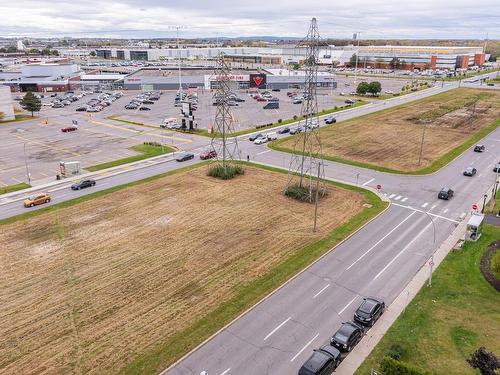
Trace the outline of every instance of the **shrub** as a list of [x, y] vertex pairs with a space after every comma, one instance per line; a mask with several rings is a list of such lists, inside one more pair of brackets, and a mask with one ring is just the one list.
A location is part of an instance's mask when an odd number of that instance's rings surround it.
[[393, 344], [392, 344], [388, 350], [387, 349], [386, 355], [391, 358], [395, 360], [400, 360], [406, 351], [404, 347], [401, 345], [397, 343]]
[[493, 352], [487, 352], [484, 347], [481, 347], [473, 353], [467, 361], [472, 368], [479, 370], [482, 375], [494, 375], [498, 374], [496, 370], [500, 368], [500, 358], [497, 358]]
[[384, 375], [431, 375], [432, 373], [412, 366], [394, 359], [386, 356], [382, 360], [380, 370]]
[[[301, 186], [298, 184], [289, 185], [285, 190], [284, 194], [289, 197], [301, 201], [306, 202], [310, 202], [309, 195], [309, 189], [305, 186]], [[327, 195], [326, 190], [321, 190], [318, 195], [319, 199]], [[312, 197], [312, 201], [314, 201], [316, 195], [316, 191], [314, 186], [311, 192]]]
[[278, 122], [280, 125], [282, 123], [282, 119], [278, 119], [277, 123]]
[[219, 163], [209, 166], [208, 176], [219, 178], [225, 180], [231, 179], [238, 175], [243, 175], [244, 171], [242, 167], [238, 165], [230, 164], [223, 165]]
[[298, 116], [296, 115], [294, 115], [293, 118], [295, 120], [297, 120]]

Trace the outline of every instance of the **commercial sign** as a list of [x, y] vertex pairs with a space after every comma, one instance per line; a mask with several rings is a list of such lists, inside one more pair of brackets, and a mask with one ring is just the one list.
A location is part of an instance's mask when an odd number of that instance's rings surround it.
[[261, 89], [262, 88], [266, 88], [267, 81], [267, 77], [266, 74], [250, 74], [250, 88], [257, 88]]
[[[248, 75], [240, 74], [230, 74], [226, 77], [225, 77], [227, 81], [242, 82], [248, 82], [249, 78], [249, 76]], [[222, 78], [215, 75], [205, 75], [204, 78], [204, 84], [206, 89], [210, 89], [211, 87], [210, 82], [212, 82], [218, 80], [218, 78]]]

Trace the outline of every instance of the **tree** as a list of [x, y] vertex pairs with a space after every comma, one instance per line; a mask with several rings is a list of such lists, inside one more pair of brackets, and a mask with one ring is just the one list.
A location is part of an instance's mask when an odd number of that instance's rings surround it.
[[357, 56], [356, 54], [353, 54], [350, 59], [350, 65], [353, 66], [356, 64]]
[[395, 57], [389, 62], [391, 63], [389, 63], [392, 69], [394, 70], [398, 69], [401, 64], [400, 60], [396, 57]]
[[25, 109], [26, 110], [31, 112], [32, 117], [34, 116], [34, 112], [36, 112], [40, 111], [42, 105], [41, 104], [41, 100], [37, 97], [30, 91], [28, 91], [24, 97], [20, 102], [21, 107]]
[[94, 51], [92, 51], [88, 54], [92, 57], [95, 57], [96, 56], [96, 52]]
[[381, 83], [377, 81], [372, 81], [374, 82], [369, 83], [367, 89], [368, 93], [372, 94], [373, 95], [377, 95], [381, 92], [382, 88]]
[[366, 82], [360, 82], [357, 87], [356, 92], [357, 94], [362, 95], [366, 95], [369, 91], [370, 85]]
[[479, 370], [482, 375], [494, 375], [498, 374], [496, 370], [500, 368], [500, 359], [492, 352], [487, 352], [485, 347], [481, 347], [473, 353], [467, 361], [472, 368]]
[[40, 54], [40, 50], [35, 48], [32, 48], [28, 50], [28, 53], [31, 54]]

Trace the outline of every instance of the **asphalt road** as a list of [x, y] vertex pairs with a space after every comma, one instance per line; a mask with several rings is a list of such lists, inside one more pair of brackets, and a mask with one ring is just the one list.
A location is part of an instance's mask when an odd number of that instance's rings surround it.
[[[419, 268], [425, 265], [431, 255], [452, 231], [473, 203], [481, 203], [483, 194], [493, 183], [496, 176], [492, 171], [493, 163], [500, 161], [500, 128], [483, 140], [488, 152], [475, 153], [470, 149], [437, 173], [419, 177], [392, 175], [328, 161], [325, 170], [326, 177], [372, 187], [382, 184], [382, 191], [393, 203], [388, 210], [349, 239], [308, 268], [254, 308], [228, 326], [206, 343], [164, 373], [173, 375], [196, 374], [206, 370], [209, 375], [252, 374], [294, 374], [315, 348], [328, 341], [342, 322], [350, 319], [363, 296], [374, 295], [381, 297], [389, 304], [403, 289]], [[151, 160], [118, 174], [100, 174], [96, 188], [72, 192], [66, 183], [50, 188], [54, 203], [70, 199], [94, 191], [140, 179], [196, 162], [198, 158], [181, 164], [170, 160], [172, 156]], [[242, 155], [248, 154], [253, 161], [287, 168], [290, 155], [276, 152], [247, 141], [246, 136], [239, 139]], [[339, 121], [429, 95], [432, 91], [424, 91], [355, 109], [336, 116]], [[0, 203], [0, 219], [27, 211], [22, 206], [20, 193]], [[455, 197], [449, 201], [438, 201], [437, 193], [443, 185], [455, 189]], [[463, 177], [461, 171], [470, 164], [478, 168], [478, 174], [471, 178]], [[201, 140], [189, 144], [196, 154], [205, 147]], [[455, 82], [431, 90], [438, 92], [456, 87]]]

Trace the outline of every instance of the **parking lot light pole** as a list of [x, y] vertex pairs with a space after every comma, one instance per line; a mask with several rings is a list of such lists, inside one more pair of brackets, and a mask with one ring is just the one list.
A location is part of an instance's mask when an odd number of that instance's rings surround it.
[[28, 163], [26, 155], [26, 143], [24, 143], [23, 147], [23, 151], [25, 164], [26, 172], [28, 183], [30, 185], [31, 185], [31, 181], [29, 169]]
[[483, 199], [483, 203], [481, 211], [482, 215], [484, 212], [486, 201], [486, 200], [488, 196], [487, 194], [484, 194]]

